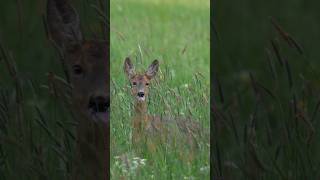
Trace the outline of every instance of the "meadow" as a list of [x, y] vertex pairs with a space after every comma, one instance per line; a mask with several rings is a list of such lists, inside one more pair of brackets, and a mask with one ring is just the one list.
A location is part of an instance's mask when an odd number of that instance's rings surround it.
[[315, 7], [320, 3], [316, 1], [267, 1], [261, 2], [250, 0], [239, 2], [233, 2], [219, 1], [214, 4], [214, 23], [215, 35], [213, 39], [213, 75], [214, 99], [212, 103], [214, 144], [212, 144], [213, 171], [216, 178], [233, 179], [319, 179], [319, 118], [319, 56], [318, 43], [320, 26], [317, 22], [319, 15]]
[[[154, 0], [150, 1], [138, 0], [122, 1], [111, 0], [111, 47], [111, 100], [111, 173], [112, 179], [209, 179], [209, 98], [209, 76], [210, 42], [209, 1], [194, 2], [189, 0], [185, 1], [162, 1]], [[181, 147], [177, 149], [168, 148], [162, 151], [155, 153], [148, 152], [142, 155], [137, 154], [137, 149], [133, 148], [131, 142], [133, 106], [134, 99], [131, 97], [129, 81], [124, 73], [123, 65], [125, 57], [130, 57], [133, 61], [137, 72], [144, 72], [154, 59], [160, 60], [160, 69], [156, 79], [150, 85], [150, 95], [148, 103], [148, 110], [150, 114], [168, 114], [176, 116], [189, 116], [199, 122], [207, 132], [206, 137], [198, 139], [199, 149], [193, 162], [186, 163], [179, 158], [179, 152], [183, 150]]]

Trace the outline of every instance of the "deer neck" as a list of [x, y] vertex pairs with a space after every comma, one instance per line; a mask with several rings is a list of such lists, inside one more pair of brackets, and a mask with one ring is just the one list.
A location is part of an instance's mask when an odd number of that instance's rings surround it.
[[76, 114], [76, 117], [78, 121], [78, 125], [76, 130], [77, 132], [77, 156], [75, 161], [75, 165], [74, 174], [82, 174], [80, 168], [86, 168], [86, 172], [82, 172], [84, 176], [96, 177], [94, 178], [104, 180], [110, 175], [104, 172], [108, 172], [108, 164], [104, 162], [109, 162], [109, 155], [110, 149], [108, 148], [109, 144], [109, 124], [102, 122], [96, 122], [91, 119], [86, 114], [78, 113], [84, 110], [74, 105], [73, 109]]
[[145, 116], [147, 115], [147, 103], [145, 102], [136, 101], [134, 107], [135, 111], [135, 115], [138, 116], [142, 116], [140, 117]]
[[[149, 118], [148, 120], [147, 104], [146, 102], [142, 102], [136, 101], [134, 106], [135, 112], [135, 116], [134, 120], [133, 124], [134, 123], [136, 127], [139, 126], [139, 127], [143, 126], [145, 126], [148, 122]], [[139, 129], [141, 128], [138, 128], [138, 130]]]

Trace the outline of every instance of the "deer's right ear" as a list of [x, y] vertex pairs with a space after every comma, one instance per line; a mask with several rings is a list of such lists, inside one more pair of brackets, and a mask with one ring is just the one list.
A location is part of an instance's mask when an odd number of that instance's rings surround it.
[[70, 45], [78, 43], [82, 41], [82, 34], [80, 28], [80, 24], [79, 17], [75, 10], [67, 1], [68, 0], [48, 0], [47, 5], [47, 16], [48, 30], [49, 34], [54, 42], [63, 50], [64, 50]]
[[128, 56], [125, 60], [124, 65], [124, 70], [130, 80], [135, 74], [134, 67], [129, 57]]

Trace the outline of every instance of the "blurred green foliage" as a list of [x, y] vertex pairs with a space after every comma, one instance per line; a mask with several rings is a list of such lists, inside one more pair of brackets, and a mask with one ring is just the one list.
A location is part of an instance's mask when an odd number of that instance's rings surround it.
[[[318, 22], [319, 14], [317, 8], [319, 3], [315, 1], [290, 0], [276, 1], [260, 1], [246, 0], [244, 1], [216, 1], [214, 5], [214, 26], [216, 33], [213, 39], [213, 57], [214, 89], [213, 115], [215, 144], [213, 148], [214, 170], [215, 176], [233, 179], [314, 179], [320, 178], [319, 169], [319, 135], [317, 131], [319, 124], [318, 106], [319, 100], [319, 65], [318, 40], [320, 35], [319, 30], [320, 26]], [[277, 25], [271, 24], [272, 17]], [[290, 43], [285, 37], [293, 39]], [[275, 27], [281, 27], [281, 32]], [[302, 48], [301, 53], [297, 47]]]

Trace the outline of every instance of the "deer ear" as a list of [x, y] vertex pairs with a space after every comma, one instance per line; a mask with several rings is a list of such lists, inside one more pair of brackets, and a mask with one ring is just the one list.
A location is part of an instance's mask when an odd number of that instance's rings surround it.
[[158, 60], [154, 60], [150, 66], [148, 68], [145, 74], [149, 79], [151, 79], [157, 74], [159, 66], [159, 62]]
[[47, 16], [48, 30], [51, 37], [56, 44], [63, 50], [64, 50], [69, 47], [67, 46], [73, 45], [82, 41], [82, 34], [80, 28], [80, 24], [79, 17], [75, 10], [67, 1], [68, 0], [48, 0], [47, 5]]
[[130, 80], [135, 74], [134, 67], [129, 57], [128, 56], [125, 60], [124, 65], [124, 70]]

